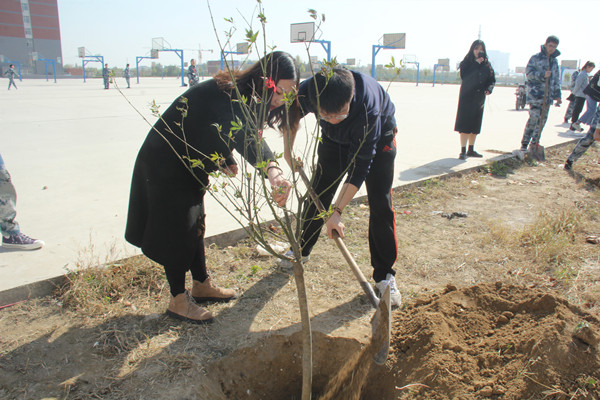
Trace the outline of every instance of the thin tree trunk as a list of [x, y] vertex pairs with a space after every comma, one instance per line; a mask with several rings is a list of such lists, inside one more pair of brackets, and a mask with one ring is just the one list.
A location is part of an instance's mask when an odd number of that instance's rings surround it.
[[304, 279], [303, 266], [301, 262], [298, 261], [293, 264], [294, 277], [296, 282], [301, 319], [303, 343], [302, 370], [302, 400], [310, 400], [312, 393], [312, 336], [311, 327], [308, 304]]

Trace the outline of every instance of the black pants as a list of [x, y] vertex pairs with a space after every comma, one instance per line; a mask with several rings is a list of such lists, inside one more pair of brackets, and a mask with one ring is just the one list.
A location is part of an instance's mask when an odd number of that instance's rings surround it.
[[[388, 273], [394, 275], [393, 265], [397, 257], [397, 245], [395, 228], [395, 217], [392, 205], [392, 187], [394, 175], [394, 161], [396, 154], [395, 139], [386, 144], [381, 143], [374, 158], [365, 182], [370, 212], [369, 221], [369, 245], [371, 257], [371, 263], [374, 269], [373, 276], [376, 283], [384, 279]], [[348, 148], [332, 142], [324, 137], [318, 148], [318, 161], [313, 182], [314, 188], [325, 208], [328, 209], [339, 185], [343, 179], [342, 175], [347, 167], [348, 153]], [[302, 213], [303, 221], [301, 244], [303, 257], [309, 255], [318, 239], [324, 220], [316, 217], [319, 213], [313, 201], [308, 201], [305, 205]]]
[[579, 97], [575, 96], [575, 102], [572, 115], [571, 122], [572, 123], [576, 123], [578, 120], [586, 100], [585, 97]]
[[170, 293], [174, 296], [185, 292], [186, 271], [190, 271], [193, 279], [197, 281], [204, 282], [208, 277], [206, 266], [205, 249], [204, 237], [205, 231], [205, 222], [204, 211], [202, 211], [203, 216], [198, 220], [198, 241], [199, 241], [196, 253], [190, 266], [164, 266], [166, 277], [170, 287]]

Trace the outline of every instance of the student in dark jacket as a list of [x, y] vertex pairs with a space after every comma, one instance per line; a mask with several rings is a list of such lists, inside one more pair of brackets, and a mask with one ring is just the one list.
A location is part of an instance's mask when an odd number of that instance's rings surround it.
[[[458, 107], [454, 130], [460, 133], [460, 139], [461, 151], [459, 155], [459, 159], [464, 160], [468, 157], [483, 157], [474, 150], [474, 144], [477, 136], [481, 131], [484, 106], [486, 96], [491, 94], [495, 85], [495, 73], [488, 59], [484, 42], [480, 40], [476, 40], [472, 44], [469, 51], [460, 64], [459, 68], [460, 76], [462, 81], [460, 90]], [[467, 151], [467, 142], [469, 146]]]
[[[376, 80], [369, 76], [336, 66], [331, 72], [331, 76], [326, 76], [321, 72], [301, 83], [298, 93], [300, 112], [296, 119], [290, 118], [291, 131], [284, 139], [284, 155], [289, 165], [293, 164], [291, 151], [295, 140], [299, 119], [309, 113], [314, 113], [318, 118], [322, 134], [317, 148], [318, 158], [313, 180], [315, 189], [324, 208], [328, 209], [341, 182], [342, 188], [334, 203], [334, 212], [325, 223], [328, 235], [332, 239], [334, 230], [344, 238], [343, 210], [365, 182], [370, 212], [369, 221], [369, 241], [374, 282], [381, 295], [389, 285], [392, 305], [398, 307], [401, 303], [401, 295], [396, 284], [393, 266], [397, 257], [397, 247], [394, 212], [391, 199], [396, 151], [395, 135], [396, 131], [395, 108], [388, 94]], [[306, 201], [302, 216], [302, 234], [301, 238], [302, 256], [306, 259], [315, 245], [324, 222], [318, 215], [318, 211], [313, 201]], [[287, 256], [292, 257], [292, 253], [288, 251]]]
[[[265, 115], [264, 125], [281, 127], [285, 124], [283, 96], [297, 87], [299, 76], [293, 57], [283, 52], [272, 52], [247, 70], [235, 72], [235, 80], [231, 78], [229, 70], [220, 72], [215, 77], [190, 88], [168, 108], [150, 131], [141, 148], [134, 166], [125, 236], [128, 242], [141, 248], [145, 255], [164, 267], [171, 292], [167, 313], [173, 317], [195, 323], [211, 322], [212, 314], [196, 303], [208, 301], [229, 301], [237, 296], [233, 290], [220, 288], [209, 277], [205, 260], [204, 237], [205, 227], [204, 198], [209, 179], [209, 173], [220, 170], [231, 176], [239, 172], [231, 151], [235, 150], [253, 165], [261, 164], [274, 190], [273, 198], [280, 205], [285, 204], [291, 185], [284, 179], [272, 153], [264, 142], [258, 143], [256, 133], [249, 130], [241, 103], [232, 99], [246, 99], [257, 115]], [[188, 269], [194, 279], [191, 293], [186, 290], [185, 281]], [[232, 125], [238, 118], [245, 127], [228, 136]], [[210, 157], [215, 154], [220, 154], [218, 166]], [[181, 111], [187, 107], [187, 116], [183, 119]], [[199, 165], [191, 160], [200, 160]]]

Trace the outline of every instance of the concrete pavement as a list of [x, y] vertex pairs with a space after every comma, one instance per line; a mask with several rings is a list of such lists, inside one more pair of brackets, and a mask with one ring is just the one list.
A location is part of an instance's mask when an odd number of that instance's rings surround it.
[[[185, 90], [178, 78], [142, 78], [139, 84], [132, 83], [132, 89], [123, 89], [128, 101], [115, 89], [103, 90], [101, 79], [49, 81], [28, 79], [17, 83], [19, 90], [0, 91], [0, 150], [17, 191], [17, 220], [25, 234], [45, 241], [45, 248], [35, 251], [17, 251], [0, 248], [0, 306], [47, 290], [48, 280], [62, 276], [67, 270], [99, 264], [139, 254], [138, 249], [126, 243], [123, 237], [132, 167], [139, 148], [155, 118], [151, 115], [149, 104], [153, 99], [164, 109]], [[527, 111], [515, 111], [514, 88], [497, 87], [486, 103], [482, 132], [476, 143], [476, 150], [484, 155], [483, 159], [458, 160], [459, 138], [453, 129], [460, 86], [405, 83], [392, 83], [388, 90], [395, 104], [398, 127], [395, 187], [483, 164], [519, 147], [522, 134], [528, 115]], [[540, 143], [550, 147], [582, 136], [567, 133], [567, 125], [561, 124], [565, 108], [552, 108]], [[237, 230], [241, 227], [211, 199], [207, 200], [207, 236], [214, 236]], [[283, 151], [278, 132], [265, 132], [266, 139], [274, 150]], [[304, 123], [310, 127], [314, 126], [314, 118], [308, 116]], [[132, 103], [143, 115], [137, 114], [128, 102]]]

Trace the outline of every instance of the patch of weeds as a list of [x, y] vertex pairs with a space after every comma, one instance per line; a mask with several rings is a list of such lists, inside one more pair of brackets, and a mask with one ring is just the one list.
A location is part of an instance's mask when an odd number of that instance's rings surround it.
[[494, 176], [500, 177], [504, 177], [508, 176], [508, 174], [512, 172], [512, 168], [511, 167], [507, 165], [507, 163], [499, 161], [495, 161], [487, 165], [487, 172]]
[[572, 267], [568, 266], [560, 266], [562, 267], [557, 267], [554, 272], [556, 279], [562, 281], [566, 284], [567, 284], [573, 280], [577, 275], [577, 271], [575, 271]]
[[487, 235], [482, 239], [485, 244], [494, 243], [492, 244], [506, 245], [514, 242], [514, 231], [500, 221], [489, 221], [488, 223], [489, 235]]
[[417, 186], [399, 192], [399, 197], [402, 204], [410, 206], [416, 204], [424, 204], [433, 200], [437, 199], [442, 191], [447, 185], [438, 178], [432, 178], [424, 181]]
[[58, 297], [65, 307], [77, 310], [89, 314], [93, 312], [108, 312], [110, 306], [129, 298], [133, 298], [143, 295], [157, 299], [161, 296], [166, 284], [163, 267], [142, 256], [136, 256], [116, 263], [98, 267], [81, 268], [68, 272], [66, 276], [67, 281], [58, 291]]
[[541, 211], [534, 223], [524, 228], [518, 238], [521, 245], [534, 253], [536, 259], [540, 261], [544, 261], [549, 264], [560, 265], [568, 261], [573, 251], [576, 234], [581, 228], [582, 213], [574, 208], [569, 210], [564, 210], [556, 214], [549, 214]]
[[433, 190], [431, 189], [442, 187], [443, 185], [439, 178], [432, 178], [434, 179], [429, 179], [424, 181], [421, 187], [426, 190]]
[[259, 273], [262, 269], [261, 267], [257, 265], [252, 265], [250, 269], [251, 275], [255, 275]]
[[242, 273], [238, 273], [235, 277], [236, 280], [243, 283], [247, 283], [249, 281], [249, 277], [246, 274]]

